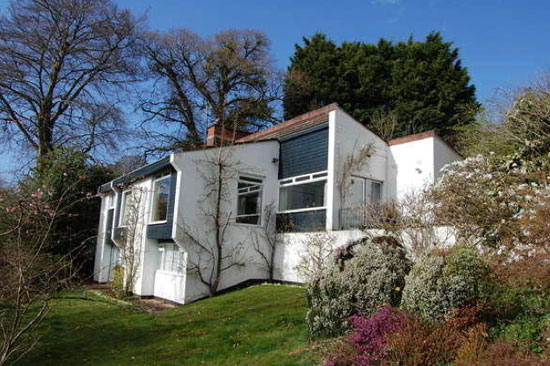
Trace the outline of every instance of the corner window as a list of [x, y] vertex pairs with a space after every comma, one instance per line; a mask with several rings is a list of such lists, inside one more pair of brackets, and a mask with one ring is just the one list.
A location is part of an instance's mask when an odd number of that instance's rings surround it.
[[159, 247], [159, 251], [161, 252], [159, 269], [165, 271], [175, 273], [184, 273], [184, 266], [183, 253], [180, 249], [176, 244], [161, 244]]
[[131, 214], [131, 210], [133, 202], [132, 198], [132, 194], [131, 190], [127, 190], [122, 193], [121, 213], [120, 220], [120, 226], [127, 226], [129, 223]]
[[327, 182], [326, 173], [316, 173], [305, 176], [300, 176], [285, 180], [280, 182], [279, 199], [279, 212], [297, 211], [315, 209], [320, 209], [325, 208], [326, 184]]
[[238, 180], [238, 198], [236, 222], [241, 224], [260, 225], [261, 223], [262, 199], [263, 179], [240, 176]]
[[165, 176], [154, 181], [153, 192], [152, 217], [152, 222], [161, 222], [167, 220], [168, 207], [168, 203], [170, 191], [170, 176]]

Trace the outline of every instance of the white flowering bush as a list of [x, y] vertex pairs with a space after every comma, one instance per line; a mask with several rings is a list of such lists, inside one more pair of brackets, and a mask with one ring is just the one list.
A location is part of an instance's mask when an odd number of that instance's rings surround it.
[[333, 336], [343, 334], [348, 328], [348, 318], [359, 313], [365, 316], [369, 316], [375, 313], [379, 307], [388, 304], [395, 306], [399, 305], [404, 284], [404, 279], [411, 267], [411, 263], [406, 257], [405, 251], [391, 236], [364, 241], [355, 245], [351, 259], [346, 260], [344, 265], [335, 265], [314, 277], [307, 286], [307, 296], [308, 304], [307, 321], [310, 333], [313, 337], [326, 336]]
[[457, 246], [446, 252], [442, 251], [436, 251], [424, 256], [415, 264], [405, 280], [406, 284], [403, 292], [402, 307], [428, 321], [439, 321], [449, 317], [457, 310], [467, 305], [473, 305], [480, 297], [488, 283], [489, 268], [476, 251], [465, 247]]
[[535, 205], [539, 196], [550, 191], [535, 175], [511, 161], [501, 157], [481, 155], [451, 164], [444, 168], [442, 177], [432, 188], [428, 194], [433, 204], [436, 221], [441, 224], [451, 225], [456, 229], [458, 237], [462, 242], [475, 245], [480, 244], [485, 248], [492, 249], [499, 253], [514, 251], [526, 245], [526, 232], [522, 223], [522, 216]]

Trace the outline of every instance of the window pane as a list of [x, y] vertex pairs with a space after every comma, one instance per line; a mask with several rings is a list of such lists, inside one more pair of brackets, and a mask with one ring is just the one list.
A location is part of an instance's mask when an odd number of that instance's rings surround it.
[[283, 187], [280, 188], [280, 194], [279, 209], [282, 211], [308, 208], [323, 207], [324, 205], [324, 197], [326, 181], [325, 180], [315, 182], [289, 186]]
[[260, 212], [260, 192], [255, 192], [251, 193], [245, 194], [240, 194], [238, 198], [238, 206], [237, 215], [245, 215], [256, 214]]
[[133, 210], [132, 204], [133, 206], [131, 190], [123, 193], [122, 211], [122, 215], [121, 226], [126, 226], [129, 224], [132, 208]]
[[168, 201], [169, 197], [170, 185], [170, 181], [169, 177], [164, 179], [160, 180], [155, 183], [154, 204], [153, 221], [163, 221], [167, 219]]
[[262, 180], [254, 178], [243, 177], [239, 177], [238, 186], [237, 213], [236, 222], [239, 223], [260, 225], [261, 209]]
[[370, 201], [373, 204], [379, 204], [381, 200], [381, 183], [377, 182], [371, 182], [371, 186]]
[[365, 203], [364, 194], [365, 196], [365, 178], [353, 177], [351, 179], [351, 184], [349, 190], [349, 197], [348, 204], [352, 207], [361, 205]]

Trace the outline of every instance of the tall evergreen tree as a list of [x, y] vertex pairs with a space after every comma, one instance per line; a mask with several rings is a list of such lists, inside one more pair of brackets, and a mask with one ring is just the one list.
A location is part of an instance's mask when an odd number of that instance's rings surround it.
[[462, 66], [458, 49], [452, 47], [452, 43], [444, 41], [440, 33], [435, 32], [429, 34], [424, 41], [416, 41], [411, 37], [408, 41], [395, 43], [382, 39], [376, 45], [357, 42], [344, 42], [339, 46], [322, 34], [316, 34], [310, 39], [304, 38], [304, 46], [297, 45], [286, 76], [284, 102], [285, 118], [289, 118], [336, 101], [356, 119], [368, 125], [372, 118], [383, 113], [391, 113], [398, 121], [394, 137], [435, 129], [439, 134], [452, 140], [455, 127], [472, 123], [479, 106], [475, 96], [475, 87], [471, 84], [467, 69]]

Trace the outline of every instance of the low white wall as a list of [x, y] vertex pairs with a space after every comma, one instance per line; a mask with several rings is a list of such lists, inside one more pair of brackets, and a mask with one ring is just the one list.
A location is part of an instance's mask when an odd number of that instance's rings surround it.
[[279, 234], [279, 246], [277, 247], [275, 259], [275, 279], [284, 281], [304, 283], [307, 280], [297, 268], [302, 260], [302, 258], [307, 258], [309, 252], [307, 247], [312, 241], [319, 240], [325, 240], [328, 242], [327, 249], [331, 251], [352, 241], [360, 239], [367, 235], [359, 230], [346, 230], [342, 231], [322, 232], [300, 233], [291, 233]]
[[186, 302], [185, 293], [186, 276], [184, 273], [180, 274], [160, 270], [156, 270], [154, 277], [154, 296], [157, 297], [170, 300], [179, 303], [183, 304]]

